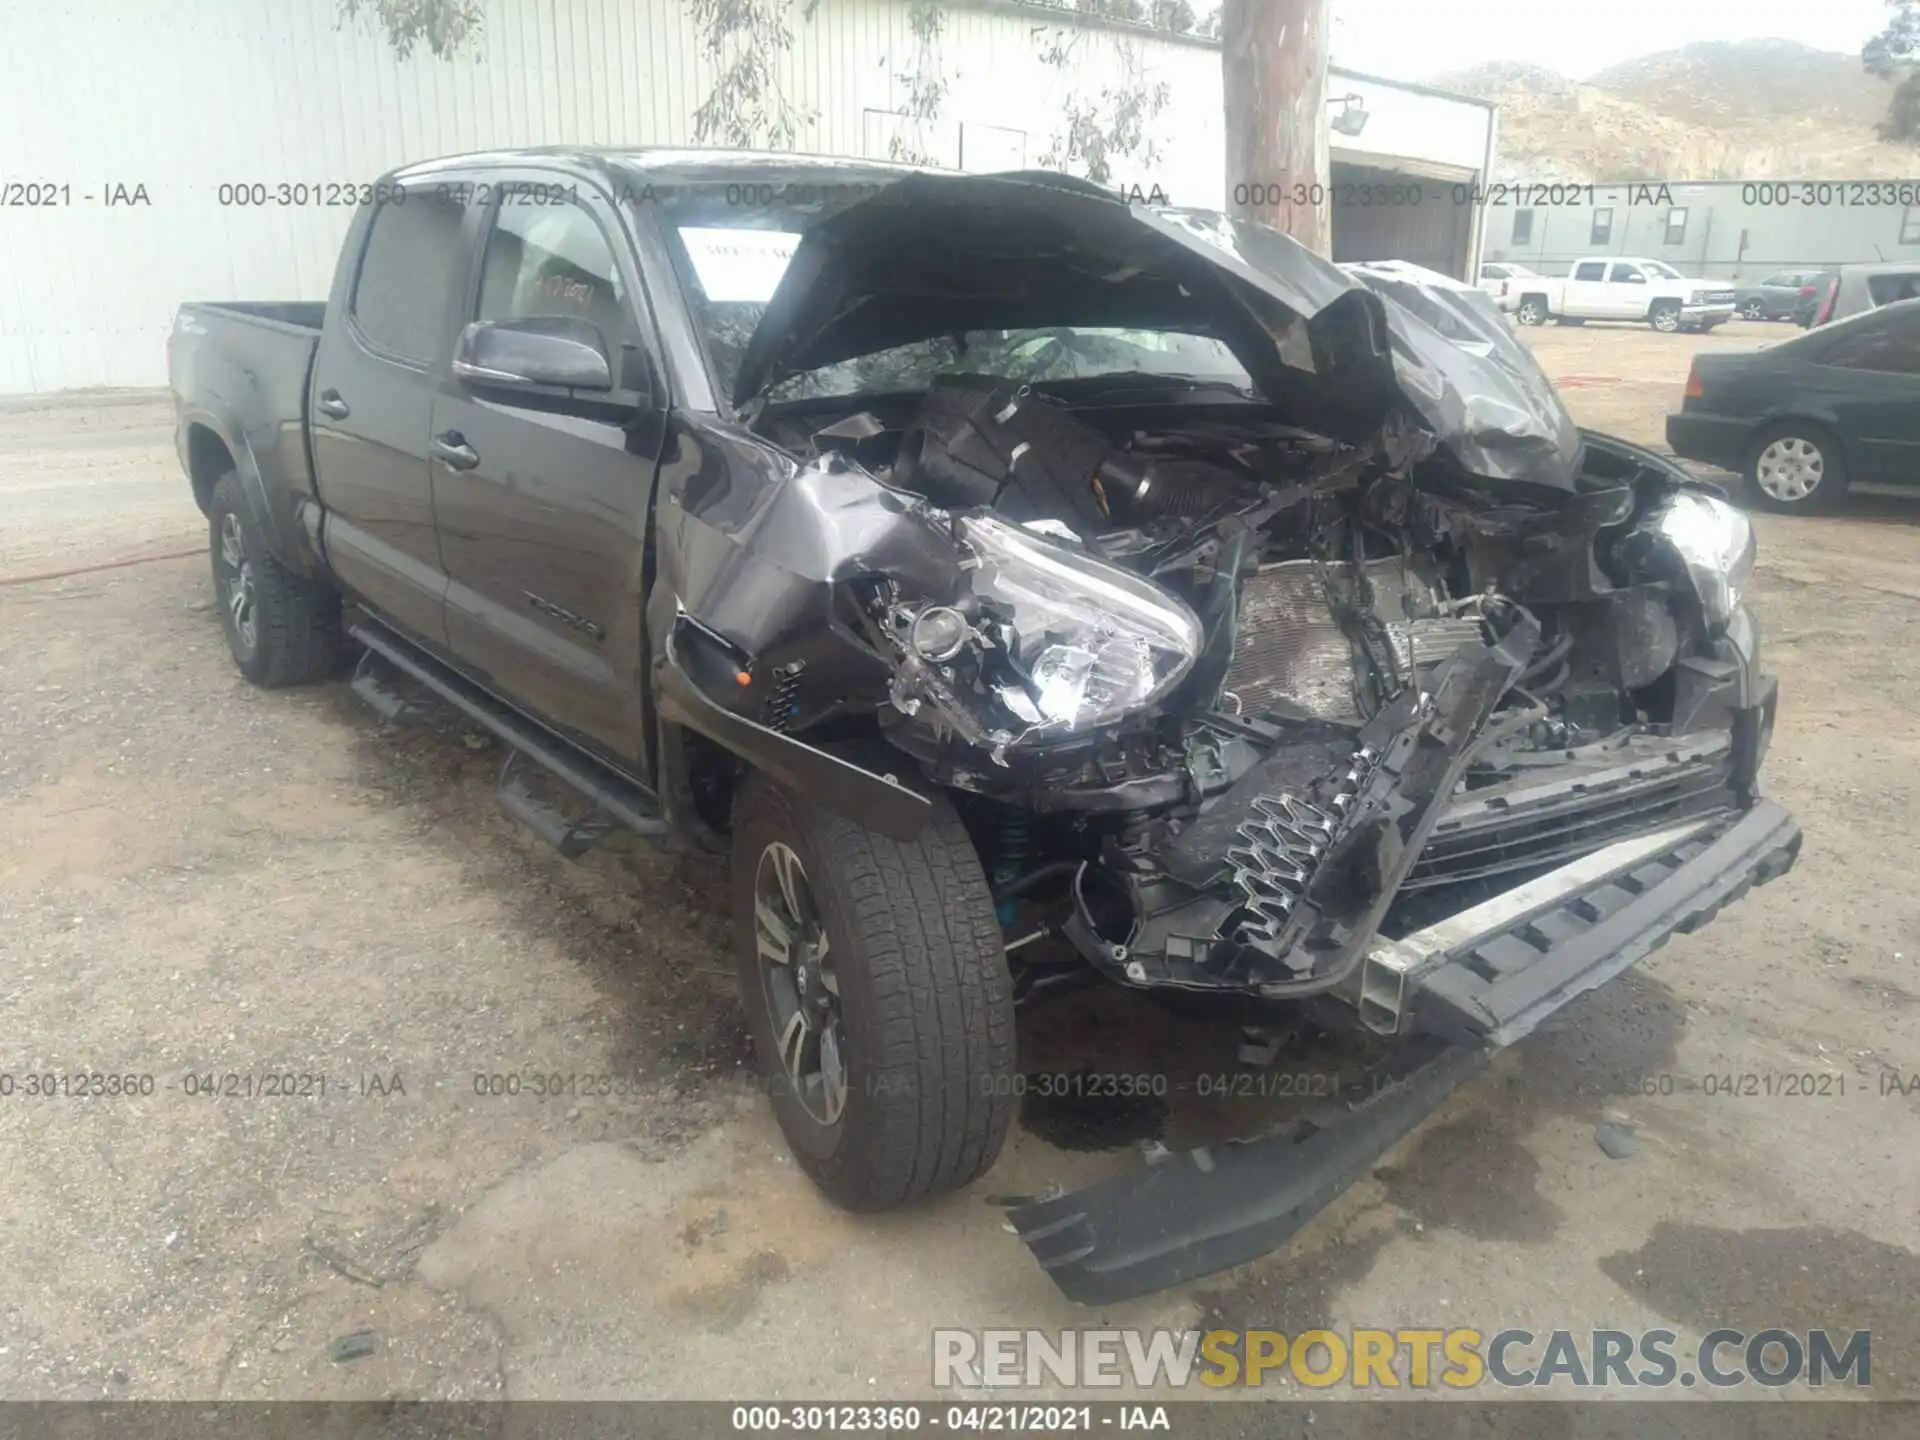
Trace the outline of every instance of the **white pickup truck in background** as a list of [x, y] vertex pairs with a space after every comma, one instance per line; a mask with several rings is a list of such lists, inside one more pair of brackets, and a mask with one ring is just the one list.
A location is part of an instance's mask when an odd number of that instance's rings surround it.
[[1641, 321], [1667, 333], [1683, 330], [1708, 331], [1733, 317], [1735, 292], [1731, 282], [1687, 278], [1662, 261], [1632, 257], [1607, 257], [1576, 260], [1565, 278], [1533, 276], [1508, 280], [1501, 308], [1509, 308], [1521, 325], [1541, 325], [1551, 318], [1569, 325], [1591, 320]]

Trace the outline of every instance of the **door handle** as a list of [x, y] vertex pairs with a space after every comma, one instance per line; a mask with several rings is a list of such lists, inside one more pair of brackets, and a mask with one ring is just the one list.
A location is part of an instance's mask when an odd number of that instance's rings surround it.
[[323, 415], [336, 420], [348, 418], [351, 409], [337, 391], [330, 389], [323, 392], [317, 402], [316, 407]]
[[466, 443], [460, 432], [449, 430], [433, 437], [430, 448], [434, 458], [452, 470], [461, 471], [475, 469], [481, 462], [477, 452]]

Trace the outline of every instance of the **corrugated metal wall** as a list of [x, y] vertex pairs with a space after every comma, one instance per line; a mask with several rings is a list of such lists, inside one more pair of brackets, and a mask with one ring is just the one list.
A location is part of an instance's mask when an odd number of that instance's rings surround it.
[[[163, 7], [134, 0], [0, 0], [0, 201], [29, 196], [21, 187], [51, 185], [64, 204], [0, 204], [0, 393], [164, 382], [164, 339], [183, 299], [297, 300], [325, 295], [350, 209], [343, 206], [222, 204], [221, 185], [366, 183], [397, 164], [445, 153], [528, 144], [686, 144], [715, 75], [682, 3], [672, 0], [489, 0], [482, 45], [459, 60], [397, 59], [369, 23], [338, 29], [335, 0], [180, 0]], [[1102, 92], [1165, 81], [1171, 101], [1155, 125], [1158, 160], [1116, 180], [1159, 185], [1175, 203], [1218, 206], [1224, 199], [1219, 52], [1207, 43], [1133, 36], [983, 0], [950, 10], [937, 64], [949, 85], [940, 121], [908, 139], [943, 164], [993, 169], [1039, 162], [1062, 128], [1068, 98], [1099, 104]], [[884, 156], [905, 104], [900, 75], [919, 63], [900, 0], [823, 0], [811, 21], [795, 20], [795, 44], [784, 66], [788, 95], [816, 118], [802, 130], [798, 149]], [[1048, 33], [1076, 36], [1070, 71], [1045, 66], [1038, 55]], [[120, 186], [136, 203], [112, 204]], [[1390, 139], [1391, 116], [1374, 123]]]
[[[1520, 208], [1509, 204], [1489, 210], [1484, 257], [1522, 262], [1546, 273], [1560, 273], [1581, 257], [1603, 254], [1658, 258], [1687, 274], [1750, 282], [1779, 269], [1833, 268], [1843, 264], [1920, 260], [1920, 204], [1900, 204], [1913, 187], [1873, 182], [1724, 182], [1672, 183], [1622, 182], [1589, 186], [1564, 187], [1572, 202], [1535, 205], [1523, 222]], [[1596, 211], [1611, 211], [1605, 231], [1595, 230]]]

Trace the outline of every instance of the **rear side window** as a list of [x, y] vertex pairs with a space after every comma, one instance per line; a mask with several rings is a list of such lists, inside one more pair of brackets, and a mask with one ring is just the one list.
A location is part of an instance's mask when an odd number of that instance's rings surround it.
[[612, 352], [636, 339], [631, 307], [610, 242], [595, 218], [578, 203], [553, 205], [501, 204], [486, 247], [476, 320], [487, 321], [541, 317], [567, 317], [594, 323]]
[[1871, 303], [1877, 307], [1912, 298], [1920, 298], [1920, 271], [1878, 274], [1867, 277], [1866, 284]]
[[378, 206], [360, 264], [351, 307], [355, 328], [374, 346], [397, 357], [421, 364], [430, 363], [440, 351], [446, 314], [447, 288], [459, 264], [462, 206], [458, 198], [439, 192], [422, 190]]
[[1582, 263], [1577, 266], [1574, 273], [1574, 279], [1584, 281], [1598, 281], [1604, 279], [1606, 268], [1605, 262], [1592, 261]]
[[1882, 373], [1920, 375], [1920, 311], [1909, 310], [1890, 315], [1879, 315], [1853, 322], [1836, 332], [1818, 358], [1819, 364]]

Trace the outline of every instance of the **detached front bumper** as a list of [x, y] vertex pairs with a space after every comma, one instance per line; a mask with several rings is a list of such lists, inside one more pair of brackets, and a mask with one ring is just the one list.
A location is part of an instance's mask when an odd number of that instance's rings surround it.
[[1185, 1153], [1095, 1187], [1018, 1207], [1009, 1215], [1014, 1229], [1067, 1296], [1082, 1303], [1105, 1303], [1145, 1294], [1254, 1259], [1280, 1245], [1420, 1122], [1492, 1053], [1524, 1036], [1579, 995], [1604, 983], [1677, 934], [1693, 931], [1754, 886], [1783, 875], [1798, 858], [1801, 828], [1781, 806], [1762, 799], [1743, 812], [1689, 820], [1609, 846], [1430, 927], [1372, 947], [1347, 998], [1372, 1030], [1407, 1037], [1395, 1072], [1374, 1078], [1282, 1136]]

